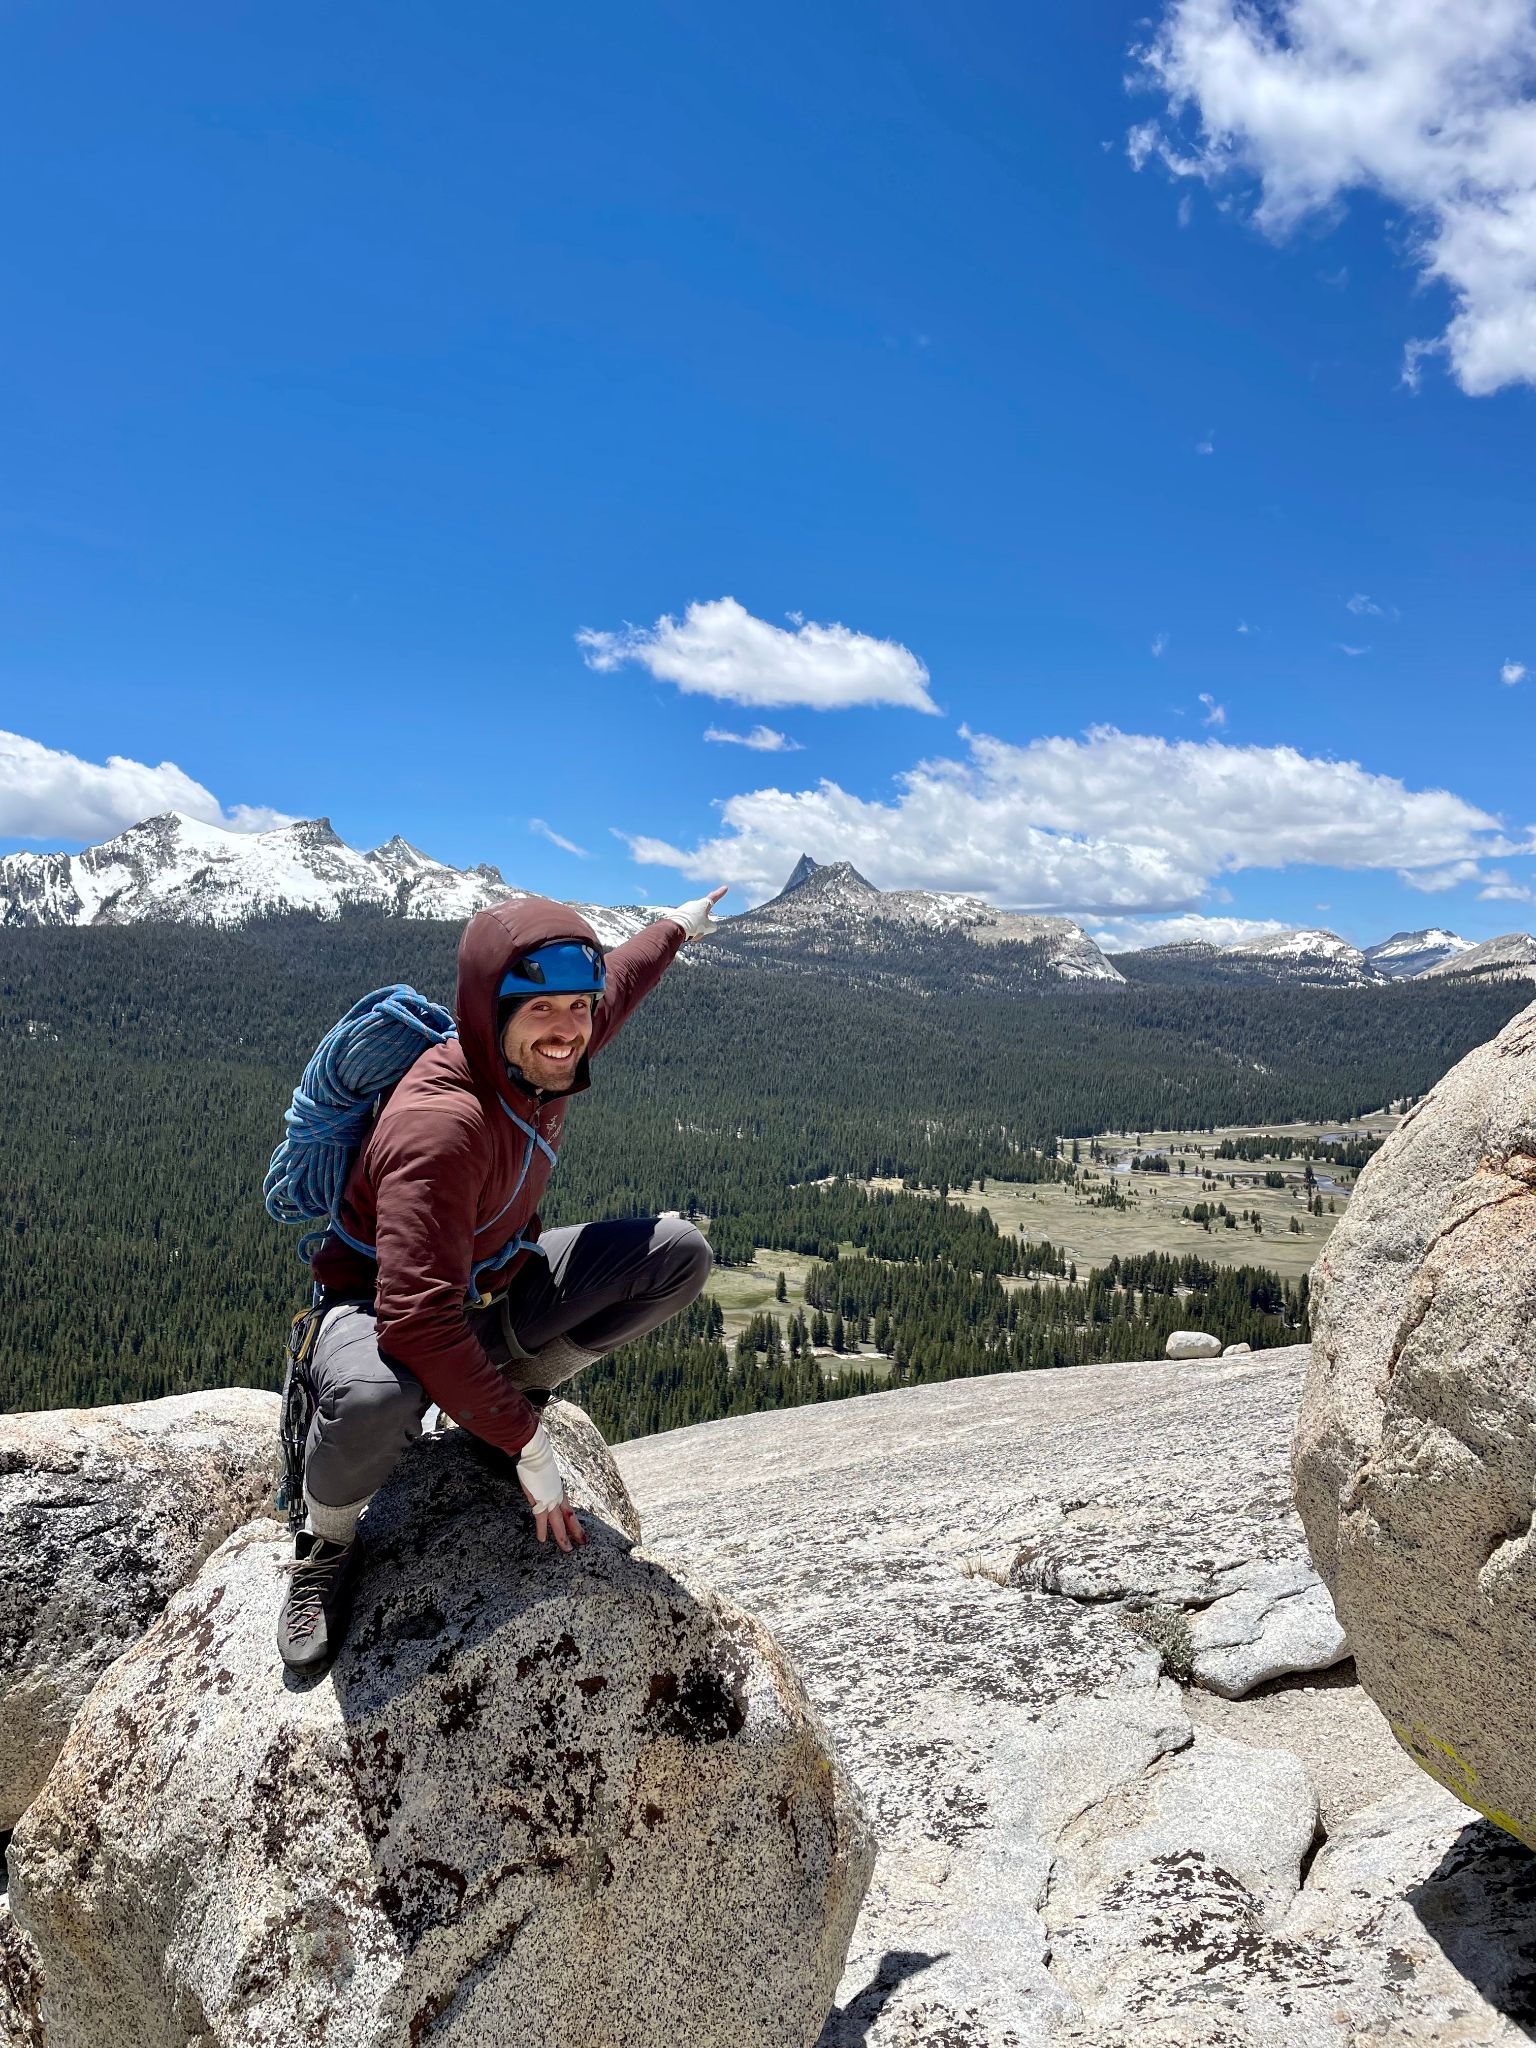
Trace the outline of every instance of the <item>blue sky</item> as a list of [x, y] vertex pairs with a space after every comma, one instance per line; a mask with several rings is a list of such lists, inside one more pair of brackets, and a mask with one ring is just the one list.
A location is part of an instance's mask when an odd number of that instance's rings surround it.
[[[1533, 7], [1517, 0], [1467, 10], [1474, 82], [1432, 0], [1405, 0], [1388, 27], [1360, 0], [1312, 0], [1308, 44], [1284, 0], [1247, 29], [1216, 0], [1145, 7], [744, 6], [118, 7], [67, 4], [8, 13], [0, 142], [7, 207], [0, 538], [0, 850], [79, 847], [169, 801], [241, 823], [324, 813], [357, 846], [401, 832], [433, 854], [563, 896], [669, 902], [719, 878], [736, 908], [771, 889], [799, 852], [856, 859], [877, 883], [961, 888], [1075, 914], [1124, 941], [1269, 921], [1328, 924], [1361, 941], [1438, 922], [1477, 938], [1533, 922], [1536, 329]], [[778, 734], [778, 751], [704, 736]]]

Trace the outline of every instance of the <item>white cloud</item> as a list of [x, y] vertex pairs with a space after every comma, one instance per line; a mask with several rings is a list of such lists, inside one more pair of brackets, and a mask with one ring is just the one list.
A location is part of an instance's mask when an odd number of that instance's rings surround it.
[[1096, 925], [1088, 934], [1105, 951], [1129, 951], [1156, 946], [1200, 942], [1226, 947], [1247, 940], [1271, 936], [1288, 927], [1278, 920], [1254, 920], [1237, 917], [1207, 916], [1194, 913], [1155, 919], [1120, 919], [1104, 925]]
[[542, 837], [561, 850], [580, 858], [585, 859], [590, 857], [588, 851], [553, 829], [541, 818], [529, 819], [529, 830]]
[[1528, 672], [1527, 666], [1523, 663], [1509, 659], [1500, 668], [1500, 679], [1506, 685], [1514, 686], [1524, 680]]
[[756, 618], [730, 596], [689, 606], [681, 621], [667, 614], [648, 629], [627, 626], [619, 633], [584, 628], [576, 636], [588, 666], [607, 673], [632, 660], [683, 691], [752, 706], [798, 705], [823, 710], [878, 704], [896, 705], [938, 715], [928, 690], [929, 674], [922, 662], [903, 645], [855, 631], [840, 624], [820, 625], [790, 613], [793, 631]]
[[116, 754], [97, 764], [14, 733], [0, 731], [0, 836], [97, 842], [149, 817], [172, 810], [235, 832], [259, 832], [294, 821], [286, 814], [266, 807], [239, 805], [226, 809], [208, 789], [169, 761], [153, 766]]
[[745, 734], [722, 729], [712, 726], [707, 728], [703, 736], [707, 742], [739, 745], [756, 751], [771, 752], [801, 751], [804, 747], [801, 743], [766, 725], [758, 724]]
[[1236, 628], [1237, 633], [1241, 635], [1248, 635], [1252, 630], [1246, 621], [1240, 621]]
[[1151, 643], [1150, 651], [1154, 658], [1161, 658], [1169, 644], [1169, 635], [1165, 632], [1158, 632]]
[[1416, 870], [1400, 869], [1400, 879], [1408, 886], [1423, 893], [1443, 893], [1472, 880], [1480, 879], [1482, 871], [1477, 860], [1463, 857], [1442, 867]]
[[1369, 646], [1358, 646], [1345, 643], [1336, 643], [1339, 650], [1347, 656], [1357, 658], [1369, 653], [1371, 650]]
[[636, 861], [670, 866], [701, 882], [729, 882], [753, 902], [777, 890], [802, 850], [824, 863], [846, 858], [880, 886], [928, 886], [979, 893], [1002, 905], [1097, 914], [1194, 911], [1223, 876], [1246, 869], [1315, 864], [1357, 869], [1433, 870], [1459, 860], [1521, 852], [1494, 817], [1446, 790], [1414, 790], [1352, 762], [1310, 757], [1288, 747], [1240, 747], [1218, 739], [1173, 741], [1097, 727], [1081, 738], [1053, 737], [1015, 745], [962, 729], [968, 758], [925, 760], [900, 777], [889, 800], [866, 800], [827, 780], [799, 791], [765, 788], [731, 797], [719, 806], [722, 830], [691, 849], [624, 833]]
[[1536, 902], [1536, 889], [1511, 877], [1506, 870], [1494, 869], [1488, 873], [1484, 887], [1479, 890], [1479, 901]]
[[1397, 618], [1396, 609], [1385, 607], [1363, 593], [1356, 593], [1345, 601], [1345, 608], [1355, 615], [1368, 615]]
[[1203, 692], [1199, 694], [1199, 702], [1206, 707], [1206, 714], [1202, 722], [1209, 727], [1222, 727], [1226, 725], [1227, 715], [1225, 707], [1216, 701], [1210, 693]]
[[1208, 430], [1206, 435], [1195, 444], [1195, 452], [1202, 456], [1212, 456], [1214, 452], [1214, 430]]
[[1477, 396], [1536, 376], [1536, 12], [1527, 0], [1174, 0], [1167, 0], [1151, 43], [1138, 51], [1139, 82], [1165, 93], [1174, 116], [1193, 114], [1199, 133], [1188, 142], [1151, 120], [1131, 132], [1132, 163], [1161, 162], [1172, 175], [1220, 182], [1242, 173], [1258, 179], [1257, 225], [1283, 235], [1309, 214], [1332, 212], [1351, 191], [1375, 194], [1405, 215], [1413, 231], [1409, 246], [1421, 275], [1448, 287], [1455, 309], [1443, 335], [1408, 347], [1404, 376], [1411, 384], [1426, 353], [1443, 353], [1463, 391]]

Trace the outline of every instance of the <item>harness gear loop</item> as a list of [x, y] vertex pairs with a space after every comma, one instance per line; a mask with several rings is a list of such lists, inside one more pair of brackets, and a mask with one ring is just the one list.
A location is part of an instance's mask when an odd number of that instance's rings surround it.
[[297, 1534], [306, 1517], [303, 1483], [305, 1447], [318, 1398], [311, 1367], [316, 1340], [329, 1305], [318, 1303], [294, 1315], [287, 1343], [287, 1363], [281, 1401], [279, 1427], [283, 1466], [276, 1497], [277, 1509], [286, 1512], [291, 1531]]

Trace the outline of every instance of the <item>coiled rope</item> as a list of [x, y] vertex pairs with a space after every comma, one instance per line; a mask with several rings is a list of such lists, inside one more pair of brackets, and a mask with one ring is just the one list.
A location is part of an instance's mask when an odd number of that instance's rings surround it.
[[325, 1036], [308, 1062], [285, 1116], [285, 1135], [274, 1151], [263, 1186], [265, 1206], [276, 1221], [297, 1226], [326, 1219], [335, 1225], [349, 1166], [365, 1134], [377, 1097], [400, 1079], [429, 1044], [439, 1044], [456, 1035], [452, 1014], [405, 984], [396, 984], [365, 995]]

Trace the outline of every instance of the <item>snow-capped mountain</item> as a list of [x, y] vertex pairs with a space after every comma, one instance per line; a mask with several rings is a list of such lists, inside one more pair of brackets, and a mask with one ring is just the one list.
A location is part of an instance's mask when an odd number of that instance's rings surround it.
[[1229, 957], [1277, 964], [1301, 978], [1323, 981], [1365, 983], [1377, 978], [1363, 950], [1336, 933], [1322, 928], [1298, 928], [1256, 939], [1242, 941], [1229, 949]]
[[1429, 928], [1421, 931], [1394, 933], [1390, 938], [1365, 948], [1365, 957], [1377, 971], [1395, 979], [1415, 978], [1436, 968], [1471, 949], [1473, 943], [1444, 928]]
[[1223, 948], [1204, 941], [1183, 942], [1116, 955], [1116, 963], [1131, 980], [1189, 985], [1240, 982], [1274, 982], [1305, 986], [1385, 986], [1387, 977], [1373, 966], [1362, 950], [1335, 933], [1322, 928], [1296, 928]]
[[794, 948], [823, 953], [834, 947], [874, 948], [888, 955], [908, 940], [957, 934], [985, 946], [1026, 945], [1041, 949], [1043, 975], [1052, 980], [1119, 983], [1122, 977], [1076, 923], [1068, 918], [999, 910], [973, 895], [921, 890], [881, 891], [848, 862], [820, 865], [803, 853], [779, 896], [726, 922], [723, 934], [732, 946], [769, 953]]
[[345, 845], [325, 818], [301, 821], [261, 833], [239, 833], [171, 811], [137, 824], [115, 838], [77, 854], [14, 854], [0, 858], [0, 925], [132, 923], [151, 919], [234, 925], [272, 911], [307, 910], [332, 917], [348, 906], [368, 906], [405, 916], [461, 918], [494, 901], [518, 895], [491, 866], [463, 872], [433, 860], [399, 837], [366, 854]]
[[1536, 980], [1536, 938], [1529, 933], [1517, 932], [1497, 936], [1466, 948], [1426, 972], [1425, 979], [1470, 975], [1483, 979], [1509, 980], [1522, 979]]
[[[1536, 979], [1536, 937], [1511, 933], [1475, 945], [1443, 928], [1397, 934], [1363, 951], [1326, 928], [1299, 928], [1224, 948], [1197, 941], [1107, 957], [1072, 918], [998, 909], [972, 894], [916, 889], [880, 890], [847, 861], [821, 865], [803, 853], [779, 895], [752, 910], [721, 919], [718, 940], [688, 957], [794, 966], [818, 964], [923, 986], [953, 980], [957, 956], [943, 942], [954, 937], [1000, 951], [996, 972], [966, 952], [959, 971], [968, 986], [1121, 985], [1127, 979], [1181, 983], [1270, 980], [1310, 985], [1387, 986], [1396, 981], [1453, 975]], [[168, 811], [82, 852], [0, 855], [0, 928], [175, 921], [233, 926], [263, 914], [300, 910], [330, 918], [353, 906], [407, 918], [462, 921], [489, 904], [525, 896], [488, 863], [462, 870], [430, 857], [399, 835], [366, 853], [346, 845], [324, 817], [258, 833], [241, 833]], [[657, 906], [573, 903], [606, 945], [616, 944], [656, 918]]]
[[[0, 857], [0, 926], [121, 924], [166, 920], [234, 926], [260, 914], [300, 910], [331, 917], [350, 907], [372, 907], [391, 915], [461, 921], [487, 905], [529, 893], [509, 885], [490, 864], [463, 871], [433, 859], [399, 836], [366, 853], [343, 843], [326, 818], [303, 821], [261, 833], [238, 833], [172, 812], [136, 824], [112, 840], [76, 855], [21, 853]], [[656, 913], [643, 907], [576, 906], [608, 945], [638, 929]]]

